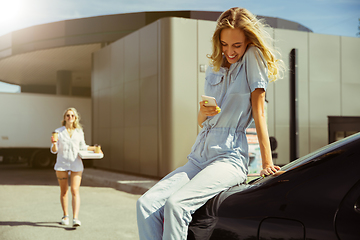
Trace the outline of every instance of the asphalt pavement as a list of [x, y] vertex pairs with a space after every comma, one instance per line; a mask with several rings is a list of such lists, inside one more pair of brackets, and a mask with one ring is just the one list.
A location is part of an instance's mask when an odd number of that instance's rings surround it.
[[[81, 194], [81, 207], [79, 216], [82, 223], [81, 227], [76, 228], [71, 225], [59, 225], [60, 220], [63, 215], [59, 198], [60, 189], [53, 169], [32, 169], [25, 164], [0, 164], [0, 240], [31, 240], [35, 239], [42, 240], [80, 239], [89, 240], [110, 240], [114, 239], [129, 240], [138, 240], [136, 217], [136, 202], [140, 195], [158, 181], [154, 179], [90, 168], [85, 168], [80, 190]], [[72, 220], [71, 195], [69, 192], [69, 206], [70, 224]]]
[[111, 187], [118, 190], [133, 194], [143, 194], [154, 185], [158, 182], [158, 179], [150, 178], [139, 176], [134, 175], [115, 172], [104, 170], [92, 168], [85, 168], [83, 174], [83, 180], [92, 183], [96, 186], [107, 187]]

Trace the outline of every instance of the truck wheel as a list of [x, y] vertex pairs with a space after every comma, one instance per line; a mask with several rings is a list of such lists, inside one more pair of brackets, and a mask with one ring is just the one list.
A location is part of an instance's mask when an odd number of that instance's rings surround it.
[[40, 152], [36, 153], [34, 157], [32, 162], [32, 166], [36, 168], [48, 168], [52, 167], [55, 161], [54, 155], [47, 151], [38, 151]]

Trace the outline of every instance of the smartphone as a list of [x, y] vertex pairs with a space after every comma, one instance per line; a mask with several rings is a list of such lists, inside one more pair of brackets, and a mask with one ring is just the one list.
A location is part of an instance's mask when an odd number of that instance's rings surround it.
[[213, 97], [202, 95], [201, 97], [203, 101], [207, 101], [209, 102], [204, 105], [206, 106], [217, 106], [216, 101], [217, 100]]

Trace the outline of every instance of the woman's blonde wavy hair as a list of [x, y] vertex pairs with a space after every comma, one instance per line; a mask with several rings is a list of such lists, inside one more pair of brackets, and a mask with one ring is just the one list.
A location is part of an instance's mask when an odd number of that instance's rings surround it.
[[263, 19], [256, 19], [258, 18], [245, 8], [232, 8], [222, 13], [218, 19], [216, 28], [212, 38], [213, 54], [208, 56], [215, 72], [219, 70], [223, 63], [222, 48], [220, 37], [221, 31], [226, 28], [239, 29], [243, 30], [248, 43], [253, 45], [260, 49], [267, 63], [269, 80], [274, 81], [279, 78], [281, 78], [285, 68], [283, 61], [275, 57], [275, 53], [280, 54], [272, 47], [273, 39], [264, 29], [266, 25]]
[[75, 120], [73, 124], [73, 127], [76, 128], [83, 129], [82, 125], [80, 124], [80, 120], [81, 118], [78, 112], [75, 108], [70, 108], [66, 109], [63, 115], [63, 120], [61, 122], [62, 126], [65, 126], [66, 124], [66, 120], [65, 120], [67, 112], [70, 111], [72, 111], [73, 112], [75, 116]]

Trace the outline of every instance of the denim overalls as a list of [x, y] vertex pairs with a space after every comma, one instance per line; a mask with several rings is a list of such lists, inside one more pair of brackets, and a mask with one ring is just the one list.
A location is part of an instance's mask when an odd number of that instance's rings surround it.
[[268, 82], [266, 61], [258, 48], [251, 46], [246, 51], [244, 55], [238, 62], [231, 65], [229, 69], [221, 67], [219, 72], [214, 72], [210, 66], [206, 72], [205, 95], [215, 97], [218, 105], [221, 109], [220, 113], [204, 121], [203, 126], [188, 157], [188, 162], [183, 166], [175, 170], [166, 176], [140, 198], [137, 203], [137, 217], [140, 240], [149, 239], [182, 240], [187, 238], [187, 230], [193, 213], [210, 199], [222, 191], [245, 181], [248, 170], [248, 146], [245, 131], [252, 121], [251, 92], [258, 88], [266, 89]]

